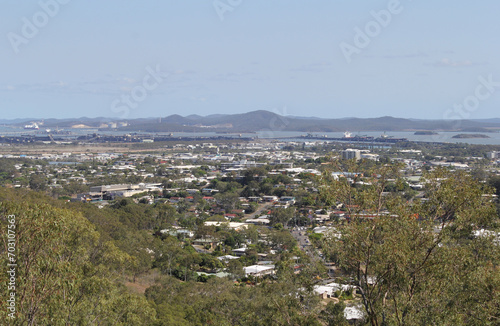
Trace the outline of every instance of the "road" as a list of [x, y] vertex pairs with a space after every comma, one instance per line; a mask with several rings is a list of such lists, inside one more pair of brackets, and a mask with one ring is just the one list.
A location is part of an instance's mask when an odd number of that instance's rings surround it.
[[297, 241], [299, 247], [307, 252], [308, 252], [311, 247], [306, 231], [308, 229], [305, 227], [295, 227], [289, 230], [294, 237]]
[[272, 207], [273, 203], [271, 202], [265, 202], [267, 203], [260, 204], [255, 212], [245, 217], [248, 219], [254, 219], [263, 215], [266, 215], [268, 210]]

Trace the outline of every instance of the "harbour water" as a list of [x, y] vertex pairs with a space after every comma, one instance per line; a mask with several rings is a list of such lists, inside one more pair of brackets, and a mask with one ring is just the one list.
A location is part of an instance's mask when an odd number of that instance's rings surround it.
[[[491, 145], [500, 145], [500, 132], [482, 133], [490, 138], [451, 138], [458, 134], [477, 134], [477, 132], [438, 132], [438, 135], [416, 135], [412, 132], [403, 131], [405, 132], [387, 132], [384, 136], [396, 138], [405, 138], [411, 141], [454, 143], [461, 143]], [[139, 132], [137, 134], [155, 136], [165, 136], [172, 135], [172, 137], [209, 137], [226, 136], [248, 138], [271, 139], [292, 139], [299, 141], [298, 137], [308, 134], [306, 132], [294, 131], [280, 131], [264, 130], [253, 133], [227, 133], [205, 132], [200, 133], [186, 132], [163, 132], [159, 133]], [[73, 140], [80, 136], [92, 134], [111, 135], [115, 136], [135, 133], [131, 132], [125, 132], [116, 130], [102, 131], [95, 129], [64, 129], [61, 131], [70, 131], [71, 135], [57, 135], [56, 137], [61, 137], [68, 140]], [[47, 136], [43, 129], [37, 130], [28, 130], [6, 126], [0, 126], [0, 136], [10, 136], [33, 135]], [[344, 132], [314, 132], [310, 134], [316, 139], [322, 137], [341, 138], [344, 136]], [[352, 136], [367, 136], [376, 138], [381, 136], [383, 132], [365, 131], [352, 132]], [[300, 139], [300, 141], [309, 141], [306, 139]]]

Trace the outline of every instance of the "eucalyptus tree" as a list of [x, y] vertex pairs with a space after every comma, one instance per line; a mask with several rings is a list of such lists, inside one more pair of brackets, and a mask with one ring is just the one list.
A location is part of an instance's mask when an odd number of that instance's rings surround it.
[[[11, 324], [18, 325], [93, 325], [104, 324], [127, 325], [147, 325], [154, 321], [156, 314], [144, 297], [128, 294], [117, 284], [127, 266], [133, 265], [133, 258], [119, 249], [113, 242], [102, 239], [92, 224], [78, 211], [57, 207], [61, 204], [33, 192], [0, 190], [0, 236], [2, 243], [0, 250], [0, 275], [7, 275], [7, 269], [14, 271], [12, 287], [9, 292], [14, 293], [16, 310], [14, 320], [7, 316], [7, 309], [0, 309], [0, 318], [4, 321], [10, 320]], [[6, 281], [2, 278], [1, 292], [7, 294]], [[6, 296], [1, 295], [0, 304], [7, 308]]]
[[465, 172], [439, 169], [424, 174], [421, 181], [425, 186], [423, 197], [407, 200], [400, 187], [390, 187], [394, 192], [385, 191], [391, 183], [398, 185], [404, 182], [400, 174], [401, 166], [396, 164], [377, 165], [360, 176], [355, 173], [359, 166], [351, 162], [349, 178], [334, 176], [328, 172], [323, 175], [322, 196], [343, 207], [348, 221], [336, 225], [336, 232], [326, 235], [324, 245], [329, 256], [356, 285], [366, 314], [366, 321], [372, 325], [498, 325], [500, 321], [500, 246], [494, 232], [498, 227], [498, 218], [492, 198], [492, 189], [477, 181]]

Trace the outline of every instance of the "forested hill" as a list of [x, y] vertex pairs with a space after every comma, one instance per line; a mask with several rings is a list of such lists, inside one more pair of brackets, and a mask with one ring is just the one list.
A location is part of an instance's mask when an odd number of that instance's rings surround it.
[[[296, 277], [291, 269], [285, 266], [279, 280], [251, 286], [252, 282], [235, 285], [234, 278], [199, 277], [192, 271], [194, 267], [212, 269], [222, 263], [212, 255], [197, 253], [191, 245], [183, 243], [175, 237], [156, 237], [151, 230], [162, 220], [166, 222], [184, 218], [165, 205], [136, 204], [130, 200], [120, 200], [116, 204], [100, 209], [94, 205], [70, 203], [52, 199], [38, 192], [0, 188], [0, 234], [5, 245], [8, 237], [8, 225], [15, 215], [16, 303], [15, 320], [8, 317], [6, 289], [8, 260], [6, 246], [2, 246], [0, 271], [3, 293], [0, 297], [0, 317], [2, 325], [159, 325], [185, 326], [226, 325], [318, 325], [317, 297], [300, 288], [306, 284], [306, 277]], [[222, 230], [233, 240], [237, 233]], [[242, 269], [240, 264], [233, 272], [240, 275]], [[314, 269], [314, 263], [303, 270]]]
[[[66, 128], [76, 125], [84, 125], [89, 127], [96, 128], [114, 121], [126, 122], [126, 126], [118, 124], [118, 130], [127, 131], [172, 132], [201, 132], [205, 131], [228, 132], [284, 131], [317, 132], [372, 131], [404, 131], [427, 130], [488, 132], [500, 130], [500, 119], [464, 120], [426, 120], [406, 119], [387, 116], [375, 118], [341, 118], [329, 119], [286, 116], [263, 110], [259, 110], [240, 114], [217, 114], [205, 116], [195, 115], [183, 116], [176, 114], [155, 118], [127, 119], [126, 121], [112, 118], [47, 119], [45, 119], [43, 128]], [[26, 121], [11, 121], [22, 127]]]
[[131, 120], [129, 126], [120, 129], [131, 131], [137, 130], [146, 131], [175, 131], [182, 127], [185, 131], [229, 131], [233, 132], [256, 131], [289, 131], [312, 132], [342, 132], [347, 130], [354, 131], [396, 131], [419, 130], [438, 130], [477, 131], [500, 130], [500, 123], [496, 120], [485, 120], [481, 121], [467, 120], [456, 121], [446, 120], [418, 120], [389, 117], [369, 118], [326, 119], [310, 118], [304, 118], [284, 116], [264, 110], [259, 110], [241, 114], [217, 115], [210, 115], [205, 117], [194, 115], [183, 117], [179, 115], [172, 115], [159, 119], [144, 120], [138, 121]]

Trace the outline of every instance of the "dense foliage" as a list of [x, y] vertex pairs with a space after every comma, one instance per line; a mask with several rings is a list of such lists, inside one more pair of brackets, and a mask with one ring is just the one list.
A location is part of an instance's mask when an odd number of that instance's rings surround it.
[[352, 187], [342, 178], [335, 180], [326, 175], [325, 195], [347, 204], [349, 223], [337, 224], [338, 233], [329, 235], [324, 242], [330, 257], [351, 277], [361, 296], [368, 323], [374, 325], [498, 325], [500, 318], [500, 269], [500, 252], [498, 236], [484, 231], [498, 229], [498, 219], [491, 196], [492, 190], [477, 182], [467, 173], [440, 169], [424, 175], [425, 189], [422, 197], [408, 202], [402, 192], [383, 192], [389, 182], [397, 184], [403, 182], [396, 166], [385, 166], [372, 171], [361, 188]]

